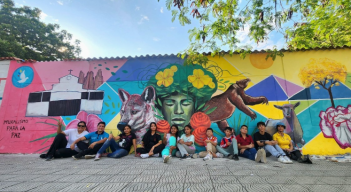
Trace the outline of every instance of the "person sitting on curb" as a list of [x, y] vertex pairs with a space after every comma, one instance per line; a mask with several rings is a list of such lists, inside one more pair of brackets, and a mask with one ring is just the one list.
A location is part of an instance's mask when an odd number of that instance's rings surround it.
[[247, 134], [248, 130], [248, 128], [246, 125], [242, 125], [240, 130], [240, 134], [236, 137], [238, 144], [239, 152], [239, 156], [247, 158], [252, 160], [256, 160], [256, 162], [259, 162], [260, 161], [262, 156], [266, 156], [264, 149], [259, 149], [261, 150], [256, 151], [253, 140], [251, 136]]
[[192, 135], [192, 129], [190, 125], [186, 125], [184, 128], [184, 130], [185, 134], [182, 135], [177, 145], [179, 151], [176, 152], [176, 156], [181, 158], [182, 159], [186, 159], [197, 158], [196, 154], [195, 156], [194, 156], [196, 149], [194, 144], [195, 140], [194, 135]]
[[[256, 149], [263, 148], [265, 151], [270, 153], [277, 158], [279, 162], [284, 163], [292, 163], [292, 162], [285, 154], [283, 150], [279, 147], [278, 142], [273, 140], [272, 136], [266, 132], [265, 131], [266, 126], [265, 126], [264, 122], [258, 122], [257, 125], [259, 131], [254, 134], [254, 142]], [[264, 157], [262, 157], [260, 161], [265, 163]]]
[[[107, 157], [114, 158], [120, 158], [126, 156], [129, 152], [132, 145], [134, 146], [134, 151], [136, 151], [136, 136], [133, 132], [132, 134], [132, 129], [130, 125], [125, 125], [124, 130], [120, 135], [115, 137], [111, 134], [110, 135], [103, 145], [99, 150], [96, 155], [94, 160], [96, 161], [100, 159], [102, 153], [103, 153], [109, 146], [112, 152], [112, 153], [107, 154]], [[118, 142], [114, 141], [116, 140], [120, 141]]]
[[312, 162], [309, 157], [310, 156], [302, 157], [302, 156], [301, 152], [298, 150], [294, 150], [294, 149], [291, 138], [288, 134], [284, 133], [285, 128], [285, 124], [281, 122], [278, 122], [276, 125], [277, 132], [273, 135], [273, 140], [278, 142], [278, 144], [280, 147], [285, 153], [288, 156], [292, 159], [297, 161], [300, 163], [312, 163]]
[[204, 143], [206, 150], [199, 153], [199, 156], [201, 159], [202, 157], [204, 161], [208, 160], [212, 160], [215, 155], [217, 151], [216, 149], [217, 143], [218, 142], [216, 137], [214, 136], [213, 135], [213, 129], [211, 128], [207, 128], [206, 133], [207, 137]]
[[238, 155], [238, 147], [237, 140], [233, 134], [232, 136], [232, 131], [233, 129], [229, 127], [224, 128], [224, 132], [226, 136], [222, 138], [220, 145], [219, 147], [217, 144], [216, 149], [226, 157], [230, 159], [233, 159], [237, 161], [239, 160]]
[[172, 155], [174, 154], [175, 156], [176, 152], [176, 148], [178, 139], [179, 141], [178, 132], [178, 126], [176, 125], [172, 125], [170, 131], [171, 132], [166, 135], [164, 135], [163, 142], [163, 143], [165, 146], [161, 153], [163, 160], [164, 163], [167, 163]]
[[[54, 140], [47, 153], [46, 154], [42, 154], [41, 153], [40, 158], [45, 158], [47, 162], [48, 161], [52, 160], [54, 158], [65, 158], [70, 157], [77, 154], [81, 151], [77, 145], [74, 145], [74, 147], [72, 150], [70, 147], [75, 140], [88, 134], [86, 130], [86, 124], [84, 121], [80, 121], [77, 125], [78, 129], [70, 129], [63, 131], [62, 130], [62, 122], [63, 121], [59, 120], [57, 126], [57, 135], [56, 135]], [[84, 149], [88, 146], [87, 142], [82, 141], [78, 144]], [[66, 135], [68, 137], [68, 141], [66, 137]]]
[[142, 147], [138, 148], [137, 147], [136, 153], [137, 151], [137, 156], [139, 156], [142, 158], [147, 158], [151, 156], [155, 157], [159, 157], [160, 152], [165, 148], [164, 144], [162, 144], [162, 140], [160, 135], [156, 132], [157, 130], [157, 126], [155, 122], [151, 122], [153, 123], [150, 123], [150, 127], [143, 137], [142, 142]]
[[[109, 136], [109, 134], [105, 132], [104, 131], [106, 123], [104, 122], [99, 122], [97, 126], [97, 130], [96, 132], [92, 132], [78, 139], [72, 143], [71, 148], [72, 149], [74, 149], [75, 144], [79, 143], [80, 141], [89, 140], [90, 140], [90, 145], [77, 154], [72, 156], [73, 159], [77, 160], [81, 158], [83, 156], [85, 156], [86, 159], [95, 157], [96, 156], [92, 154], [96, 154], [102, 146]], [[82, 148], [78, 146], [80, 149]]]

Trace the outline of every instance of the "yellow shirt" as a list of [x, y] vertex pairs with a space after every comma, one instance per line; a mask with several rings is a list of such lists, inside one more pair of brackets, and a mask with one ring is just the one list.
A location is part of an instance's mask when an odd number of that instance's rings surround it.
[[281, 147], [279, 148], [285, 149], [289, 149], [290, 147], [289, 145], [291, 141], [291, 139], [289, 135], [284, 133], [284, 136], [280, 136], [282, 135], [280, 134], [278, 132], [273, 135], [273, 140], [277, 141], [279, 146]]

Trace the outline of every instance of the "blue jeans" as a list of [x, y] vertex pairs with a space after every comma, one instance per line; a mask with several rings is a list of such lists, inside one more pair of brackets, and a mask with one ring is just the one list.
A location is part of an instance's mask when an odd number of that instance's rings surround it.
[[264, 147], [265, 151], [268, 151], [269, 152], [274, 156], [278, 158], [280, 156], [285, 156], [285, 154], [283, 150], [278, 146], [280, 145], [275, 144], [277, 145], [271, 146], [273, 145], [265, 145]]
[[255, 148], [248, 148], [250, 149], [246, 149], [243, 154], [239, 152], [239, 156], [247, 158], [251, 160], [255, 160], [255, 156], [257, 152]]
[[234, 139], [233, 138], [232, 143], [229, 147], [225, 148], [223, 148], [218, 145], [216, 147], [217, 151], [221, 153], [225, 156], [227, 156], [231, 154], [234, 155], [238, 155], [238, 148], [237, 141], [238, 140]]
[[128, 155], [128, 151], [125, 149], [121, 148], [117, 142], [115, 140], [111, 139], [110, 141], [108, 138], [98, 152], [98, 154], [102, 154], [109, 146], [112, 152], [113, 153], [108, 154], [107, 157], [114, 158], [120, 158], [125, 156]]

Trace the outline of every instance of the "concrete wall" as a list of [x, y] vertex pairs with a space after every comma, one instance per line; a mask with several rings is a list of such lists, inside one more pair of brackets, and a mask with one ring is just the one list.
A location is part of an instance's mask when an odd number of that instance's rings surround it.
[[[63, 119], [66, 129], [75, 128], [78, 121], [83, 120], [88, 123], [88, 131], [96, 131], [96, 123], [102, 120], [107, 123], [106, 132], [117, 135], [125, 124], [130, 124], [137, 134], [139, 140], [148, 128], [150, 122], [156, 121], [161, 134], [169, 132], [169, 124], [177, 124], [182, 132], [185, 125], [190, 123], [194, 129], [197, 150], [203, 150], [204, 131], [208, 127], [212, 127], [219, 140], [224, 136], [223, 128], [229, 125], [238, 133], [241, 125], [248, 125], [250, 135], [257, 131], [256, 122], [263, 121], [267, 123], [267, 131], [274, 134], [276, 122], [284, 122], [287, 127], [286, 131], [292, 138], [297, 146], [301, 146], [304, 154], [342, 154], [351, 152], [351, 89], [350, 77], [351, 63], [347, 56], [351, 53], [350, 49], [297, 52], [285, 52], [283, 58], [265, 60], [266, 54], [252, 54], [241, 60], [238, 55], [220, 57], [209, 57], [210, 61], [206, 66], [192, 65], [183, 67], [183, 60], [174, 56], [113, 60], [67, 61], [27, 63], [22, 64], [12, 61], [7, 74], [6, 62], [0, 62], [0, 78], [10, 78], [6, 85], [0, 110], [0, 153], [39, 153], [47, 150], [55, 135], [57, 119]], [[0, 81], [0, 91], [4, 81]]]

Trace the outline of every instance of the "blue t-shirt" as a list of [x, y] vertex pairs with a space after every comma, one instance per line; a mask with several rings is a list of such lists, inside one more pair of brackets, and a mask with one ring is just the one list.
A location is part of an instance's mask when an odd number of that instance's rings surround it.
[[90, 140], [90, 144], [101, 140], [109, 137], [109, 134], [105, 132], [101, 133], [103, 134], [98, 134], [97, 130], [96, 132], [92, 132], [84, 136], [87, 140]]

